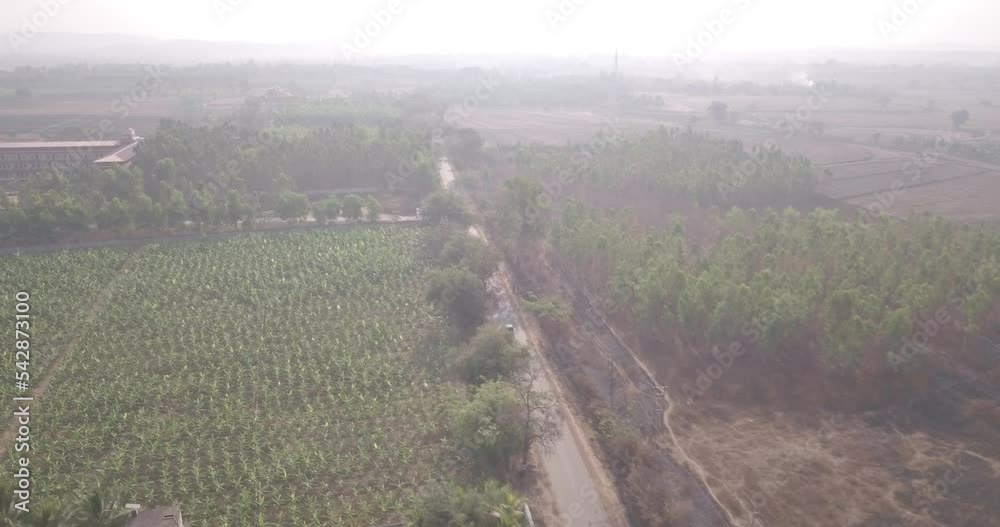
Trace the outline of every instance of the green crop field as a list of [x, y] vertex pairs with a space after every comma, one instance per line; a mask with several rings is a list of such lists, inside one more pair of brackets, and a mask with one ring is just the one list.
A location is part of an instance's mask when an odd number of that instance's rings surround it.
[[[415, 493], [432, 480], [452, 480], [466, 469], [462, 457], [444, 440], [442, 412], [461, 389], [442, 381], [429, 356], [442, 345], [445, 323], [423, 299], [429, 269], [415, 256], [424, 231], [410, 228], [373, 228], [340, 232], [318, 231], [279, 235], [247, 234], [220, 240], [113, 250], [1, 257], [3, 286], [13, 305], [13, 292], [27, 283], [37, 319], [33, 368], [58, 351], [67, 334], [80, 333], [74, 354], [56, 373], [32, 420], [33, 499], [52, 497], [74, 504], [99, 484], [119, 490], [121, 499], [146, 505], [179, 504], [187, 523], [194, 526], [307, 525], [376, 525], [400, 518]], [[88, 324], [78, 325], [106, 287], [113, 292]], [[9, 455], [2, 470], [13, 473]]]

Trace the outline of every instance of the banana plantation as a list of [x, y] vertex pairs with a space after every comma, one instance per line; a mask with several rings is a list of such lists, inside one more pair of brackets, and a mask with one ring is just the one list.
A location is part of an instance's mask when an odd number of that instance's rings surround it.
[[[443, 412], [464, 390], [446, 382], [429, 357], [445, 338], [445, 322], [423, 299], [429, 271], [416, 256], [424, 230], [388, 227], [337, 232], [317, 231], [278, 235], [246, 235], [217, 240], [99, 251], [6, 257], [0, 271], [5, 288], [36, 287], [38, 368], [76, 331], [76, 351], [54, 374], [36, 414], [31, 461], [36, 495], [76, 501], [98, 486], [112, 487], [129, 503], [180, 505], [187, 524], [198, 526], [307, 525], [377, 525], [400, 519], [426, 485], [449, 483], [468, 471], [467, 462], [445, 438]], [[113, 293], [83, 327], [77, 326], [103, 288]], [[2, 470], [14, 470], [9, 455]]]

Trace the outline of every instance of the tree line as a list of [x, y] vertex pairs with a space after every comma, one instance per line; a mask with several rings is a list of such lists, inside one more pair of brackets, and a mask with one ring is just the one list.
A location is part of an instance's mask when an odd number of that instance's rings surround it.
[[264, 211], [277, 208], [284, 193], [299, 191], [331, 191], [339, 189], [393, 190], [422, 196], [437, 187], [436, 160], [429, 148], [429, 131], [344, 124], [293, 134], [281, 132], [280, 128], [249, 128], [230, 123], [212, 126], [195, 126], [165, 119], [154, 136], [144, 140], [132, 165], [101, 169], [93, 165], [69, 166], [37, 175], [15, 199], [0, 203], [0, 237], [25, 241], [49, 241], [90, 230], [165, 229], [193, 224], [199, 227], [251, 223]]
[[908, 221], [880, 220], [870, 224], [845, 220], [838, 211], [819, 209], [805, 215], [789, 208], [783, 211], [733, 208], [721, 218], [719, 239], [706, 248], [689, 241], [680, 222], [673, 229], [644, 228], [627, 212], [602, 211], [571, 202], [551, 231], [551, 241], [561, 261], [591, 284], [609, 284], [605, 292], [626, 308], [645, 337], [669, 343], [675, 334], [694, 349], [726, 349], [734, 345], [779, 363], [817, 362], [829, 373], [858, 374], [862, 368], [878, 374], [904, 374], [925, 365], [926, 351], [937, 343], [956, 346], [961, 354], [979, 334], [1000, 332], [996, 309], [1000, 298], [1000, 234], [988, 226], [958, 224], [939, 217], [915, 217]]
[[519, 175], [541, 181], [551, 180], [555, 176], [574, 182], [586, 182], [602, 188], [621, 190], [626, 189], [692, 198], [704, 205], [757, 204], [786, 203], [797, 198], [813, 195], [816, 182], [816, 171], [807, 157], [784, 154], [774, 143], [748, 148], [740, 141], [714, 138], [689, 130], [660, 128], [640, 135], [613, 137], [597, 143], [569, 145], [556, 147], [538, 146], [522, 147], [513, 154]]
[[[425, 239], [424, 259], [435, 267], [427, 293], [427, 299], [449, 317], [454, 327], [453, 348], [444, 352], [441, 361], [458, 381], [468, 386], [467, 397], [456, 402], [448, 413], [451, 440], [487, 480], [482, 491], [457, 487], [431, 489], [418, 504], [413, 513], [414, 524], [420, 526], [455, 525], [471, 526], [520, 525], [521, 504], [495, 499], [490, 507], [476, 505], [491, 495], [498, 496], [494, 479], [507, 480], [526, 464], [532, 447], [538, 445], [547, 446], [559, 436], [558, 417], [555, 400], [535, 388], [536, 374], [529, 366], [529, 352], [517, 343], [512, 332], [486, 320], [491, 301], [487, 282], [497, 269], [501, 256], [484, 241], [468, 232], [473, 216], [458, 195], [442, 189], [431, 196], [425, 204], [425, 217], [432, 224]], [[503, 509], [517, 514], [500, 514], [497, 501]]]

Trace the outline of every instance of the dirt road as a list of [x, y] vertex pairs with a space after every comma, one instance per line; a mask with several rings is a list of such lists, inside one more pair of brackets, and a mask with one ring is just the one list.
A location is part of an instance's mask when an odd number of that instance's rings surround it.
[[[542, 468], [548, 479], [550, 490], [557, 509], [559, 527], [585, 527], [626, 526], [623, 509], [615, 494], [613, 485], [594, 454], [583, 430], [566, 404], [551, 367], [539, 350], [537, 334], [526, 323], [511, 285], [509, 270], [502, 262], [499, 271], [491, 278], [489, 286], [497, 299], [498, 307], [492, 318], [497, 325], [514, 324], [517, 341], [532, 351], [532, 367], [540, 372], [537, 388], [554, 396], [560, 402], [562, 434], [557, 442], [541, 456]], [[454, 184], [455, 172], [447, 158], [442, 158], [440, 162], [442, 183], [448, 189]], [[469, 233], [489, 242], [481, 228], [473, 225]]]

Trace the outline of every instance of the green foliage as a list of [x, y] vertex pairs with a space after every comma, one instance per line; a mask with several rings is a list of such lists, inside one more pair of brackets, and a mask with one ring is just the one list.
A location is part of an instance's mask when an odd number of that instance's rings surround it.
[[[28, 241], [44, 241], [73, 236], [95, 224], [97, 228], [124, 231], [135, 227], [152, 229], [182, 226], [187, 220], [203, 226], [254, 221], [263, 203], [268, 205], [282, 201], [282, 192], [354, 188], [375, 191], [390, 187], [421, 196], [435, 187], [437, 174], [435, 157], [425, 154], [414, 164], [414, 153], [427, 149], [427, 130], [413, 130], [400, 127], [367, 127], [343, 123], [315, 130], [302, 129], [290, 134], [285, 127], [274, 128], [269, 123], [244, 127], [229, 123], [213, 126], [194, 126], [183, 122], [163, 120], [155, 134], [146, 138], [131, 166], [104, 170], [87, 163], [68, 161], [53, 172], [33, 178], [21, 194], [23, 199], [0, 210], [0, 238]], [[386, 173], [406, 168], [407, 180], [397, 185], [386, 179]], [[289, 219], [302, 217], [298, 201], [286, 211]]]
[[455, 167], [461, 170], [466, 170], [476, 165], [482, 158], [484, 142], [482, 137], [476, 130], [468, 128], [464, 128], [456, 131], [452, 134], [448, 136], [448, 150], [451, 160]]
[[[177, 504], [190, 525], [385, 525], [405, 513], [417, 491], [433, 482], [465, 477], [471, 468], [442, 437], [447, 433], [452, 402], [464, 399], [464, 389], [446, 381], [445, 372], [423, 365], [419, 359], [431, 346], [440, 347], [448, 332], [447, 321], [423, 301], [432, 269], [419, 257], [424, 229], [386, 227], [345, 231], [315, 230], [278, 234], [250, 233], [218, 239], [137, 247], [0, 256], [0, 283], [9, 294], [22, 288], [32, 292], [32, 349], [62, 350], [72, 338], [83, 352], [66, 361], [46, 395], [45, 419], [33, 421], [31, 458], [33, 498], [52, 497], [66, 506], [82, 502], [98, 481], [113, 482], [121, 497], [146, 506]], [[58, 353], [32, 354], [32, 373], [44, 377]], [[88, 312], [106, 289], [115, 295], [100, 310], [100, 324], [84, 324]], [[17, 456], [7, 456], [0, 468], [7, 475], [15, 473]], [[12, 343], [14, 324], [4, 324], [0, 336]], [[0, 392], [9, 399], [15, 392], [12, 382], [2, 384]]]
[[368, 220], [372, 222], [378, 222], [379, 217], [383, 210], [382, 204], [373, 196], [368, 196], [365, 200], [365, 212]]
[[523, 428], [525, 417], [521, 401], [517, 389], [511, 384], [501, 381], [492, 381], [480, 385], [476, 390], [471, 400], [454, 411], [451, 427], [453, 437], [458, 445], [469, 452], [481, 467], [505, 473], [513, 457], [522, 451], [525, 446]]
[[437, 485], [425, 492], [418, 500], [410, 515], [410, 519], [415, 527], [522, 527], [523, 504], [509, 486], [502, 486], [494, 480], [488, 480], [480, 490], [461, 487], [453, 484]]
[[432, 224], [438, 224], [444, 222], [449, 222], [464, 226], [472, 225], [473, 217], [471, 212], [457, 193], [442, 189], [433, 193], [425, 200], [422, 212], [422, 217], [428, 222]]
[[128, 518], [124, 503], [108, 497], [108, 492], [100, 488], [87, 496], [74, 507], [65, 507], [56, 500], [48, 497], [38, 502], [28, 504], [30, 512], [26, 513], [16, 508], [15, 503], [20, 500], [14, 498], [14, 487], [5, 479], [0, 482], [0, 526], [7, 527], [124, 527]]
[[549, 204], [545, 200], [544, 190], [541, 184], [534, 180], [522, 177], [515, 177], [504, 182], [503, 189], [497, 205], [497, 218], [506, 237], [511, 240], [517, 240], [537, 238], [545, 235], [548, 226]]
[[329, 221], [335, 221], [339, 216], [341, 208], [341, 202], [334, 195], [323, 200], [313, 204], [313, 215], [317, 222], [326, 224]]
[[469, 270], [481, 279], [486, 280], [495, 272], [501, 259], [499, 253], [480, 238], [471, 236], [464, 229], [448, 224], [439, 224], [427, 237], [426, 253], [429, 259], [436, 265], [440, 267], [458, 266]]
[[351, 194], [345, 197], [341, 205], [344, 216], [349, 220], [355, 221], [361, 219], [365, 205], [365, 199], [356, 194]]
[[454, 361], [454, 367], [464, 381], [469, 384], [480, 384], [487, 381], [502, 379], [511, 379], [519, 371], [527, 365], [528, 355], [527, 351], [516, 343], [511, 333], [502, 328], [489, 325], [485, 325], [480, 327], [475, 336], [459, 350]]
[[280, 194], [276, 210], [279, 217], [287, 221], [298, 221], [303, 219], [309, 214], [310, 208], [310, 204], [307, 196], [303, 194], [285, 191]]
[[[588, 144], [556, 147], [526, 147], [517, 151], [518, 172], [536, 181], [550, 181], [554, 176], [553, 188], [557, 189], [583, 182], [612, 191], [627, 189], [648, 193], [693, 198], [702, 204], [762, 204], [787, 203], [793, 198], [812, 195], [816, 181], [814, 169], [806, 157], [785, 155], [773, 145], [757, 146], [747, 152], [742, 142], [714, 138], [688, 130], [661, 128], [641, 135], [616, 138], [596, 138]], [[531, 201], [523, 197], [519, 208], [522, 212]], [[555, 200], [561, 196], [554, 195], [547, 198]]]
[[454, 266], [435, 271], [431, 276], [426, 298], [431, 302], [448, 313], [460, 328], [466, 331], [473, 329], [481, 323], [486, 315], [488, 295], [486, 287], [482, 280], [469, 270], [461, 267]]
[[723, 236], [703, 255], [684, 238], [683, 230], [645, 230], [623, 214], [603, 213], [570, 203], [553, 234], [553, 242], [562, 260], [584, 275], [609, 284], [607, 292], [628, 309], [649, 335], [666, 340], [672, 332], [698, 347], [728, 346], [736, 342], [770, 355], [787, 358], [816, 348], [830, 367], [857, 367], [865, 351], [875, 346], [885, 352], [898, 351], [904, 335], [913, 334], [921, 320], [933, 319], [939, 309], [946, 309], [952, 319], [968, 326], [982, 323], [1000, 297], [1000, 235], [986, 226], [959, 225], [940, 218], [918, 217], [905, 222], [850, 223], [839, 218], [837, 211], [819, 210], [804, 216], [790, 209], [784, 212], [732, 209], [722, 222]]
[[532, 300], [523, 300], [522, 305], [526, 311], [541, 319], [557, 323], [565, 323], [569, 321], [572, 313], [571, 307], [558, 299], [551, 297]]

